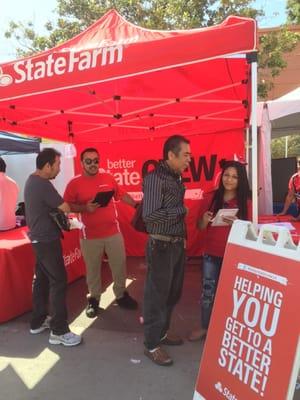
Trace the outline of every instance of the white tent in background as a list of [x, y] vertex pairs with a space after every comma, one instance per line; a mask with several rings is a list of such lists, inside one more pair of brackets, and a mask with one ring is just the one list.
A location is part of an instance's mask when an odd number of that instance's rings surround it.
[[300, 134], [300, 86], [298, 88], [279, 98], [273, 101], [267, 102], [268, 113], [272, 128], [271, 133], [272, 138], [297, 134]]
[[263, 103], [258, 103], [258, 111], [257, 109], [259, 131], [258, 142], [258, 185], [260, 192], [258, 199], [258, 206], [259, 214], [272, 214], [273, 201], [272, 190], [271, 165], [271, 139], [286, 136], [300, 134], [300, 86], [298, 88], [277, 99]]

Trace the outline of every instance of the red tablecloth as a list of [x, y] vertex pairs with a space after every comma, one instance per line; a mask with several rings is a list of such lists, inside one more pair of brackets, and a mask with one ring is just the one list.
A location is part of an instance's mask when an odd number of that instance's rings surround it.
[[280, 222], [288, 222], [292, 224], [295, 229], [290, 231], [292, 237], [295, 244], [299, 244], [298, 243], [300, 239], [300, 221], [294, 221], [293, 217], [289, 215], [280, 216], [274, 215], [262, 215], [264, 216], [259, 216], [258, 219], [259, 224], [277, 223]]
[[[30, 242], [26, 235], [27, 227], [24, 227], [4, 232], [0, 232], [0, 322], [4, 322], [32, 309], [31, 296], [31, 290], [35, 261], [34, 253]], [[80, 249], [79, 241], [78, 230], [74, 230], [66, 233], [62, 242], [65, 265], [68, 275], [68, 281], [71, 282], [85, 274], [85, 268]]]

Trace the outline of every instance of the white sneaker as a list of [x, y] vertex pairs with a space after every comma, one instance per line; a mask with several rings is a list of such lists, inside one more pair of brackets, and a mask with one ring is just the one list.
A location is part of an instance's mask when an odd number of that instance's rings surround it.
[[41, 326], [35, 329], [30, 329], [30, 333], [33, 334], [37, 334], [41, 333], [46, 330], [49, 329], [50, 329], [50, 323], [51, 317], [49, 316], [47, 316]]
[[51, 330], [49, 338], [49, 343], [52, 344], [61, 344], [65, 346], [75, 346], [80, 344], [82, 340], [82, 339], [81, 335], [74, 334], [73, 332], [68, 332], [62, 335], [55, 335]]

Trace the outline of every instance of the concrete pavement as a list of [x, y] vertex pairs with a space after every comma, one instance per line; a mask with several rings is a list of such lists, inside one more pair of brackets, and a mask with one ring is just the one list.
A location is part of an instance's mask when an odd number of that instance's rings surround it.
[[[72, 331], [83, 334], [84, 341], [80, 346], [69, 348], [48, 344], [48, 331], [37, 335], [29, 335], [28, 327], [30, 312], [0, 326], [0, 400], [82, 400], [94, 398], [106, 400], [192, 400], [202, 347], [200, 343], [185, 342], [183, 346], [167, 348], [174, 361], [174, 365], [170, 367], [158, 367], [143, 355], [143, 330], [139, 320], [141, 309], [134, 311], [122, 310], [112, 302], [110, 279], [107, 274], [104, 284], [107, 288], [101, 304], [105, 308], [96, 319], [88, 319], [84, 314], [86, 287], [83, 278], [68, 286], [68, 305]], [[174, 330], [184, 337], [197, 322], [199, 303], [200, 277], [198, 265], [188, 265], [182, 300], [176, 309], [173, 321]], [[140, 258], [128, 258], [129, 279], [129, 291], [138, 301], [141, 306], [145, 271], [144, 259]]]

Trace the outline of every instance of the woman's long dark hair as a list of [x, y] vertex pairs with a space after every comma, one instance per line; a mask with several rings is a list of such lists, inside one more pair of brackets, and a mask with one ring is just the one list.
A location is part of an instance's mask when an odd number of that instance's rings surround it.
[[225, 189], [223, 185], [223, 180], [222, 180], [224, 173], [228, 168], [232, 167], [236, 169], [238, 177], [237, 196], [236, 194], [237, 201], [237, 205], [239, 210], [237, 215], [239, 219], [246, 220], [248, 219], [247, 199], [251, 198], [251, 193], [248, 180], [245, 166], [241, 163], [237, 161], [231, 160], [229, 161], [221, 160], [220, 165], [222, 169], [222, 173], [220, 179], [219, 186], [214, 195], [210, 208], [215, 215], [218, 210], [224, 208], [224, 197]]

